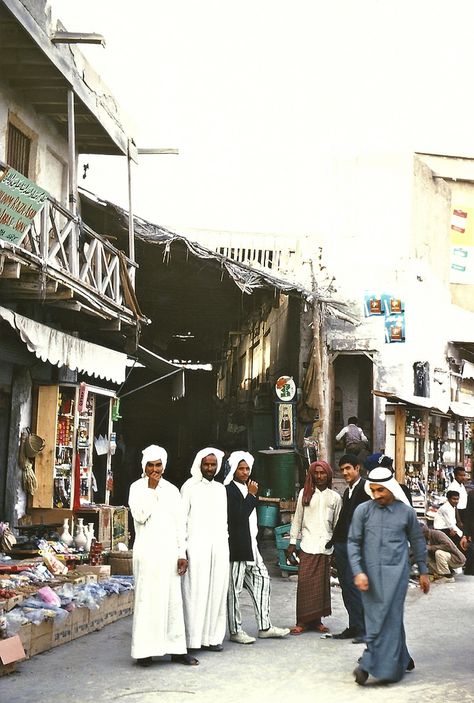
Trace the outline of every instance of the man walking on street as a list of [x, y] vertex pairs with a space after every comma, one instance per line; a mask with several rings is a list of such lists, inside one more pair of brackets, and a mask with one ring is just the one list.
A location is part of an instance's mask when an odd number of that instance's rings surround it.
[[344, 454], [339, 461], [339, 467], [348, 485], [343, 494], [341, 511], [334, 532], [332, 540], [338, 577], [341, 588], [343, 601], [349, 617], [348, 628], [332, 637], [336, 639], [352, 639], [353, 643], [359, 643], [364, 641], [365, 629], [363, 608], [361, 595], [359, 589], [355, 586], [353, 574], [350, 565], [347, 552], [347, 542], [350, 524], [355, 510], [359, 505], [371, 499], [365, 489], [365, 479], [360, 476], [360, 464], [357, 456], [350, 454]]
[[242, 619], [239, 600], [243, 587], [248, 591], [252, 599], [258, 626], [258, 637], [263, 639], [268, 638], [281, 638], [289, 633], [289, 628], [279, 628], [272, 625], [270, 619], [270, 578], [258, 548], [256, 539], [258, 530], [256, 512], [258, 484], [249, 479], [254, 460], [250, 453], [243, 451], [232, 452], [229, 458], [230, 471], [225, 480], [227, 499], [230, 563], [230, 575], [228, 597], [228, 622], [231, 641], [243, 644], [252, 644], [256, 639], [248, 635], [242, 628]]
[[384, 683], [400, 681], [407, 670], [412, 670], [415, 665], [407, 649], [403, 620], [404, 604], [410, 575], [409, 544], [413, 553], [413, 561], [418, 565], [420, 589], [427, 594], [430, 586], [426, 561], [426, 546], [416, 514], [389, 468], [381, 467], [370, 471], [364, 488], [374, 499], [358, 506], [353, 515], [348, 538], [348, 554], [356, 585], [362, 593], [366, 631], [366, 648], [354, 672], [356, 684], [364, 685], [370, 674]]
[[199, 664], [198, 660], [187, 653], [181, 590], [181, 576], [186, 572], [185, 535], [181, 498], [178, 489], [162, 477], [167, 461], [167, 452], [161, 447], [153, 444], [142, 451], [143, 476], [130, 486], [129, 504], [135, 527], [135, 540], [133, 550], [133, 571], [135, 579], [135, 601], [132, 634], [132, 655], [140, 666], [151, 666], [153, 656], [171, 655], [171, 660], [190, 665]]
[[226, 606], [229, 572], [229, 553], [227, 523], [227, 506], [226, 491], [223, 485], [214, 480], [221, 469], [224, 452], [211, 447], [207, 447], [196, 454], [191, 470], [191, 477], [181, 488], [186, 529], [188, 568], [182, 580], [182, 586], [187, 647], [191, 649], [199, 649], [203, 647], [211, 651], [221, 651], [226, 628]]

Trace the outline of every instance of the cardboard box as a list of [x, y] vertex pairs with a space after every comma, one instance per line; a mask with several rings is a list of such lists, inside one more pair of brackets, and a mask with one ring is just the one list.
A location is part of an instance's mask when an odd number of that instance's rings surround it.
[[53, 622], [51, 645], [52, 648], [63, 644], [71, 641], [72, 637], [72, 619], [71, 614], [68, 614], [67, 617], [60, 620], [56, 619]]
[[1, 676], [11, 673], [15, 670], [15, 663], [25, 658], [25, 653], [19, 635], [14, 636], [6, 639], [0, 640], [0, 676]]
[[110, 565], [99, 565], [95, 566], [89, 565], [81, 565], [76, 567], [76, 573], [83, 575], [95, 575], [98, 581], [103, 580], [110, 578]]
[[101, 607], [100, 609], [95, 609], [90, 611], [89, 627], [89, 632], [101, 630], [104, 625], [104, 613]]
[[32, 623], [31, 636], [31, 640], [30, 657], [40, 653], [51, 649], [52, 645], [53, 620], [47, 619], [37, 625]]
[[18, 594], [10, 598], [6, 599], [5, 603], [3, 607], [7, 612], [22, 602], [24, 598], [24, 594]]
[[28, 659], [30, 658], [31, 642], [31, 632], [33, 625], [29, 622], [20, 626], [20, 630], [19, 628], [18, 635], [22, 643], [25, 653], [25, 658]]
[[116, 621], [118, 618], [118, 594], [112, 594], [105, 598], [104, 598], [101, 604], [101, 610], [103, 611], [104, 625], [106, 625]]
[[71, 640], [73, 640], [77, 638], [87, 634], [89, 632], [90, 624], [90, 610], [84, 606], [80, 608], [75, 608], [71, 615], [72, 619]]
[[134, 605], [134, 590], [128, 590], [130, 591], [123, 592], [118, 595], [117, 618], [121, 618], [129, 616], [133, 613]]

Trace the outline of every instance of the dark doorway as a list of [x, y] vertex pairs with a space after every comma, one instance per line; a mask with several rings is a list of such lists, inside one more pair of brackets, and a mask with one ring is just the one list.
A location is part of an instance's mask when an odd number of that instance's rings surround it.
[[[334, 362], [334, 435], [338, 434], [341, 429], [346, 425], [349, 417], [356, 416], [363, 431], [369, 441], [368, 450], [372, 451], [373, 411], [373, 399], [372, 395], [373, 383], [373, 362], [364, 354], [339, 354]], [[344, 451], [344, 442], [334, 442], [334, 461], [336, 465], [339, 458]]]

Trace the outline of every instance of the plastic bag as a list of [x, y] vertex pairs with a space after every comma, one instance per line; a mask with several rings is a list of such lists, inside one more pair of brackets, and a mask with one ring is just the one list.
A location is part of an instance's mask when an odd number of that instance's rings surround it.
[[39, 589], [37, 593], [43, 602], [50, 606], [61, 607], [61, 602], [60, 598], [49, 586], [45, 586]]

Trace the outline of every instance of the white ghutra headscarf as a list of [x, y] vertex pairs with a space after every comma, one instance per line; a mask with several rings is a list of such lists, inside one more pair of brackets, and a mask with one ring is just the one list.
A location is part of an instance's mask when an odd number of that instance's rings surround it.
[[224, 481], [224, 485], [228, 485], [234, 478], [234, 474], [238, 466], [241, 461], [245, 461], [248, 465], [251, 473], [254, 461], [254, 457], [248, 452], [244, 451], [236, 451], [232, 452], [228, 459], [230, 470]]
[[145, 467], [148, 462], [152, 461], [156, 461], [161, 459], [163, 467], [163, 473], [165, 469], [167, 461], [167, 453], [165, 449], [157, 445], [150, 445], [142, 451], [142, 468], [143, 470], [142, 477], [146, 476], [145, 471]]
[[399, 483], [396, 480], [391, 469], [387, 467], [378, 466], [380, 467], [372, 469], [369, 473], [364, 487], [367, 494], [372, 498], [374, 497], [370, 488], [370, 484], [376, 484], [382, 486], [391, 492], [395, 499], [408, 505], [409, 505], [409, 502]]
[[209, 455], [215, 455], [217, 460], [217, 470], [215, 476], [217, 476], [220, 471], [222, 467], [222, 461], [224, 456], [224, 452], [218, 449], [211, 447], [207, 447], [197, 452], [190, 470], [191, 477], [199, 481], [202, 478], [201, 467], [202, 460]]

